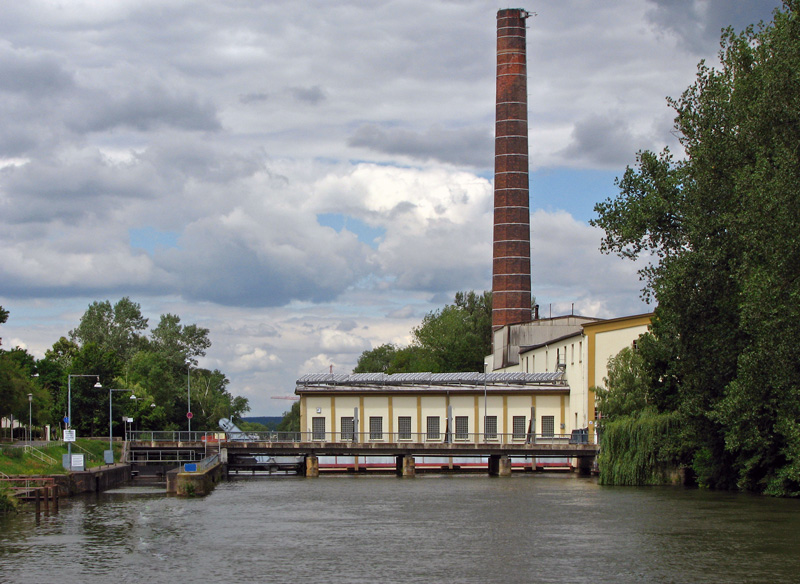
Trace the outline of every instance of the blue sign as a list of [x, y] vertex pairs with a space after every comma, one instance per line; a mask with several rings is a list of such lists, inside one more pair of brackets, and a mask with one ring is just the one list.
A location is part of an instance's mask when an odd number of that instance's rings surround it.
[[63, 420], [65, 424], [69, 424], [69, 417], [64, 416]]
[[195, 463], [188, 463], [184, 464], [184, 472], [197, 472], [197, 464]]

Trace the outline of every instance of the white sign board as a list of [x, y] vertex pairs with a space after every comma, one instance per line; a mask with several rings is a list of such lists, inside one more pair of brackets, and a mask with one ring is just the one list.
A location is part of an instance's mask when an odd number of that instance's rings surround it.
[[72, 429], [65, 429], [64, 432], [64, 442], [75, 442], [76, 440], [76, 430]]
[[71, 470], [76, 470], [81, 471], [85, 470], [84, 463], [84, 454], [72, 454], [71, 459]]

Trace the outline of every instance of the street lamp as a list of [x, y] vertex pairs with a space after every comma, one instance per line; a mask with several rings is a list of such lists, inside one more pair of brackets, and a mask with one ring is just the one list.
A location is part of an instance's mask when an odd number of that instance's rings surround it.
[[484, 374], [483, 378], [484, 384], [484, 442], [487, 442], [487, 428], [488, 424], [487, 417], [487, 375], [486, 371], [487, 369], [487, 365], [488, 364], [484, 363]]
[[[68, 407], [67, 416], [65, 421], [67, 430], [71, 427], [72, 420], [71, 413], [71, 377], [96, 377], [96, 382], [93, 388], [103, 388], [99, 381], [99, 376], [94, 374], [68, 374]], [[68, 468], [66, 465], [67, 470], [72, 470], [71, 445], [72, 441], [68, 441]]]
[[29, 408], [29, 416], [28, 437], [28, 441], [30, 447], [32, 444], [32, 400], [33, 394], [28, 392]]
[[[191, 386], [190, 379], [191, 381], [190, 374], [191, 369], [190, 364], [187, 364], [187, 409], [188, 429], [189, 433], [191, 433], [191, 420], [192, 416], [191, 412], [190, 393]], [[188, 439], [191, 440], [191, 434]]]
[[[129, 389], [115, 389], [109, 388], [109, 448], [105, 457], [105, 462], [108, 464], [113, 464], [114, 460], [113, 453], [113, 445], [112, 422], [113, 418], [112, 407], [113, 403], [112, 396], [112, 392], [133, 391]], [[131, 396], [131, 397], [135, 399], [135, 396]]]
[[[139, 398], [135, 395], [131, 395], [129, 400], [136, 401], [137, 401], [145, 399], [146, 398]], [[156, 404], [154, 402], [150, 402], [149, 406], [152, 408], [156, 408]], [[139, 414], [138, 407], [139, 406], [136, 407], [137, 411], [137, 415]], [[128, 421], [133, 422], [133, 418], [130, 418]], [[137, 431], [132, 428], [131, 429], [132, 432]]]

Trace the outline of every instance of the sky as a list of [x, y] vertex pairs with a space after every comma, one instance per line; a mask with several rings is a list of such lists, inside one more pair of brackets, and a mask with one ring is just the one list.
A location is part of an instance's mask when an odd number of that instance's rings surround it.
[[721, 29], [769, 20], [778, 0], [554, 0], [505, 5], [479, 0], [214, 0], [33, 0], [3, 4], [0, 15], [0, 304], [11, 314], [0, 330], [4, 348], [22, 346], [38, 357], [75, 327], [91, 302], [131, 297], [154, 328], [163, 313], [179, 314], [182, 323], [207, 327], [212, 346], [199, 365], [226, 373], [231, 393], [249, 398], [252, 415], [279, 415], [290, 406], [296, 378], [308, 373], [350, 373], [361, 353], [384, 343], [406, 345], [425, 314], [452, 302], [456, 291], [491, 288], [492, 184], [497, 10], [516, 6], [532, 13], [527, 25], [533, 291], [543, 316], [571, 313], [610, 318], [652, 311], [641, 299], [637, 264], [598, 251], [602, 232], [588, 225], [596, 203], [618, 194], [614, 182], [642, 149], [680, 151], [666, 97], [678, 97], [693, 82], [699, 61], [716, 64]]

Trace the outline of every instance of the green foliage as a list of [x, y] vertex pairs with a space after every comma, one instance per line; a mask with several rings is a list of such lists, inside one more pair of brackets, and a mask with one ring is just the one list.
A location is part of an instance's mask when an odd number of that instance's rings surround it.
[[127, 360], [138, 350], [143, 347], [144, 341], [142, 334], [147, 328], [148, 320], [142, 316], [139, 304], [133, 302], [127, 297], [123, 297], [113, 307], [109, 301], [92, 303], [82, 317], [79, 326], [69, 333], [71, 340], [80, 345], [96, 344], [100, 350], [107, 352], [113, 352], [123, 360]]
[[17, 510], [18, 502], [11, 488], [5, 484], [0, 484], [0, 513], [9, 513]]
[[[83, 316], [78, 327], [70, 333], [70, 340], [62, 336], [46, 354], [44, 359], [35, 363], [40, 385], [50, 396], [49, 401], [43, 400], [41, 422], [59, 425], [68, 408], [68, 375], [72, 374], [72, 424], [78, 431], [78, 435], [101, 435], [108, 430], [108, 389], [128, 389], [132, 393], [114, 392], [112, 431], [116, 436], [122, 433], [122, 416], [133, 418], [135, 429], [182, 429], [188, 426], [186, 415], [189, 385], [191, 377], [193, 419], [192, 428], [197, 430], [216, 429], [218, 418], [240, 416], [249, 410], [248, 399], [231, 395], [227, 388], [229, 381], [222, 372], [196, 368], [197, 360], [210, 347], [209, 330], [193, 324], [184, 326], [177, 315], [163, 314], [155, 329], [147, 336], [147, 319], [143, 318], [138, 304], [125, 297], [113, 305], [108, 301], [92, 303]], [[100, 377], [103, 389], [94, 388], [94, 374]]]
[[604, 422], [600, 441], [601, 449], [597, 460], [600, 471], [599, 484], [632, 486], [665, 484], [674, 481], [674, 437], [678, 420], [676, 414], [659, 414], [650, 409], [645, 409], [635, 416], [628, 416], [612, 421]]
[[402, 372], [436, 372], [483, 371], [483, 357], [491, 351], [491, 323], [492, 299], [490, 291], [479, 294], [472, 291], [457, 293], [453, 304], [427, 314], [420, 325], [411, 331], [415, 341], [407, 347], [399, 348], [389, 343], [361, 354], [354, 373], [375, 372], [395, 373]]
[[[5, 447], [0, 450], [0, 472], [9, 475], [43, 475], [62, 474], [66, 472], [61, 463], [62, 455], [68, 453], [67, 444], [60, 442], [52, 442], [48, 446], [37, 449], [57, 461], [53, 463], [45, 462], [27, 452], [21, 447]], [[108, 447], [107, 439], [97, 440], [79, 438], [76, 443], [80, 448], [80, 453], [90, 452], [91, 457], [87, 454], [84, 460], [88, 468], [100, 466], [104, 463], [103, 453]], [[120, 444], [114, 444], [115, 457], [119, 458], [121, 448]], [[77, 448], [73, 447], [73, 453], [79, 452]]]
[[173, 365], [181, 365], [185, 363], [197, 364], [197, 357], [204, 356], [207, 349], [212, 345], [208, 338], [209, 330], [195, 325], [181, 325], [179, 317], [171, 314], [161, 315], [160, 323], [152, 332], [151, 341], [156, 351], [167, 358]]
[[279, 432], [300, 432], [300, 402], [296, 400], [289, 411], [284, 413], [283, 418], [277, 428]]
[[696, 82], [671, 104], [677, 114], [675, 124], [687, 157], [677, 163], [667, 149], [659, 155], [640, 152], [636, 169], [628, 169], [619, 183], [620, 197], [596, 205], [599, 218], [592, 222], [607, 232], [601, 249], [629, 258], [649, 255], [654, 261], [641, 272], [646, 284], [645, 295], [658, 301], [650, 345], [642, 348], [648, 391], [658, 412], [674, 412], [679, 416], [683, 461], [693, 467], [702, 483], [715, 488], [737, 488], [790, 496], [800, 494], [800, 361], [796, 357], [800, 328], [800, 182], [800, 0], [787, 0], [769, 25], [735, 34], [730, 28], [722, 36], [719, 70], [699, 64]]
[[594, 388], [598, 402], [598, 408], [602, 415], [601, 420], [616, 420], [623, 417], [634, 415], [647, 407], [649, 400], [649, 388], [644, 373], [644, 362], [640, 353], [631, 347], [626, 347], [615, 356], [610, 358], [608, 364], [608, 376], [605, 380], [606, 388], [598, 387]]
[[380, 372], [388, 372], [390, 368], [398, 350], [396, 346], [392, 344], [383, 344], [374, 349], [363, 352], [359, 358], [356, 366], [353, 371], [355, 373]]

